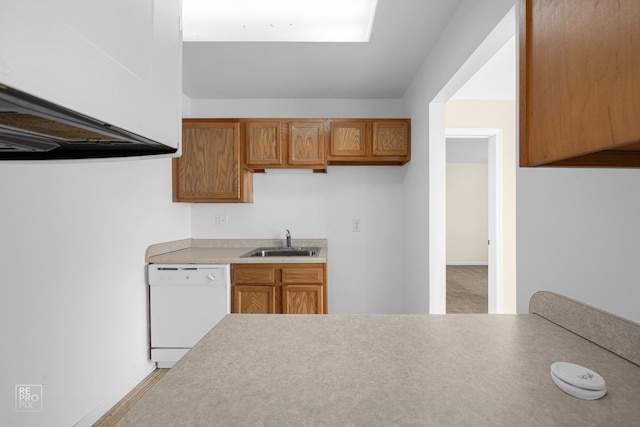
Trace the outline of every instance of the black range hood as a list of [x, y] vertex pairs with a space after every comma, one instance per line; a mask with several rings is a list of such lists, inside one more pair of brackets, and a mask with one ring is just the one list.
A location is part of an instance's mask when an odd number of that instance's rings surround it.
[[0, 84], [0, 160], [41, 160], [86, 159], [143, 156], [175, 153], [177, 149], [160, 143], [60, 106], [4, 85]]

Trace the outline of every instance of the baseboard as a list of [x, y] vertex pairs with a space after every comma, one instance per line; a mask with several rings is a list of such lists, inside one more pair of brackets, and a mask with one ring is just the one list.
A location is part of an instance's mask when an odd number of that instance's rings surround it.
[[447, 262], [446, 265], [457, 266], [471, 265], [488, 266], [488, 262], [484, 262], [480, 261], [481, 262], [475, 261], [463, 261], [459, 262], [457, 261], [455, 262]]
[[150, 374], [152, 372], [156, 369], [155, 363], [149, 362], [143, 366], [140, 372], [130, 377], [126, 384], [120, 388], [117, 392], [115, 392], [102, 404], [96, 408], [75, 424], [74, 427], [91, 427], [104, 415]]

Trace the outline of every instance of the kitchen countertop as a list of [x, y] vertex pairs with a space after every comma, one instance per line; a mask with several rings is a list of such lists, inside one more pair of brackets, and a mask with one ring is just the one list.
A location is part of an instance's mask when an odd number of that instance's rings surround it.
[[[640, 366], [629, 361], [536, 314], [502, 315], [245, 315], [231, 314], [224, 318], [121, 419], [119, 426], [207, 425], [262, 426], [345, 425], [361, 426], [386, 425], [472, 426], [611, 425], [636, 425], [640, 417]], [[604, 377], [609, 393], [599, 400], [587, 401], [570, 396], [559, 389], [550, 378], [550, 364], [559, 361], [571, 362], [590, 368]]]
[[242, 255], [251, 250], [260, 247], [283, 247], [287, 242], [283, 239], [184, 239], [151, 245], [146, 251], [145, 262], [150, 263], [170, 263], [174, 264], [195, 263], [208, 264], [263, 263], [327, 263], [327, 239], [292, 239], [292, 247], [320, 247], [320, 253], [314, 257], [259, 257], [241, 258]]

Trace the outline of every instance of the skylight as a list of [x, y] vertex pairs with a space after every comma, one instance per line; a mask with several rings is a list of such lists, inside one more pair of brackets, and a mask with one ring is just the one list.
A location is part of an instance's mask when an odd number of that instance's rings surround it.
[[377, 0], [183, 0], [183, 41], [250, 42], [258, 41], [265, 42], [368, 42], [374, 18]]

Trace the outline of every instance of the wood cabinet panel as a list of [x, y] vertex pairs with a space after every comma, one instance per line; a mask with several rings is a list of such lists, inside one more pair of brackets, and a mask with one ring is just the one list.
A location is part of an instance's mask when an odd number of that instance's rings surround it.
[[282, 269], [282, 283], [324, 283], [324, 268], [317, 268], [309, 267], [303, 268], [287, 267]]
[[367, 135], [367, 126], [365, 121], [347, 121], [343, 122], [337, 121], [330, 124], [330, 156], [355, 157], [364, 157], [367, 153], [366, 147]]
[[327, 161], [329, 165], [402, 165], [410, 160], [410, 119], [328, 119], [326, 125], [326, 132], [329, 136]]
[[246, 145], [247, 153], [246, 164], [256, 166], [283, 165], [283, 160], [281, 138], [280, 121], [259, 122], [250, 120], [246, 122]]
[[184, 119], [183, 127], [182, 156], [173, 160], [173, 200], [181, 202], [252, 202], [252, 178], [250, 173], [242, 168], [240, 137], [240, 126], [238, 121], [203, 120], [197, 119]]
[[232, 294], [232, 313], [291, 313], [322, 314], [327, 312], [326, 264], [233, 264], [231, 268]]
[[283, 285], [283, 314], [323, 314], [323, 294], [321, 285]]
[[322, 171], [326, 170], [324, 123], [322, 119], [299, 119], [295, 120], [287, 119], [274, 120], [270, 119], [243, 119], [243, 137], [246, 153], [246, 168], [253, 171], [261, 172], [268, 168], [309, 168]]
[[323, 121], [313, 121], [311, 122], [291, 122], [289, 128], [289, 164], [294, 165], [302, 165], [319, 167], [326, 167], [324, 152], [325, 143], [324, 136], [324, 128]]
[[233, 288], [233, 303], [232, 312], [236, 313], [255, 314], [268, 314], [275, 313], [276, 299], [276, 289], [275, 285], [263, 285], [259, 286], [245, 285], [235, 285]]
[[397, 122], [399, 121], [374, 121], [372, 124], [372, 156], [392, 157], [397, 156], [407, 156], [409, 153], [409, 132], [408, 123], [405, 121]]
[[520, 166], [603, 166], [640, 167], [640, 121], [637, 116], [637, 109], [640, 104], [640, 18], [640, 3], [636, 0], [567, 0], [559, 1], [521, 0], [520, 43]]
[[238, 268], [234, 269], [233, 282], [243, 284], [248, 283], [257, 284], [272, 284], [276, 282], [276, 269], [272, 267], [246, 267], [244, 268]]

